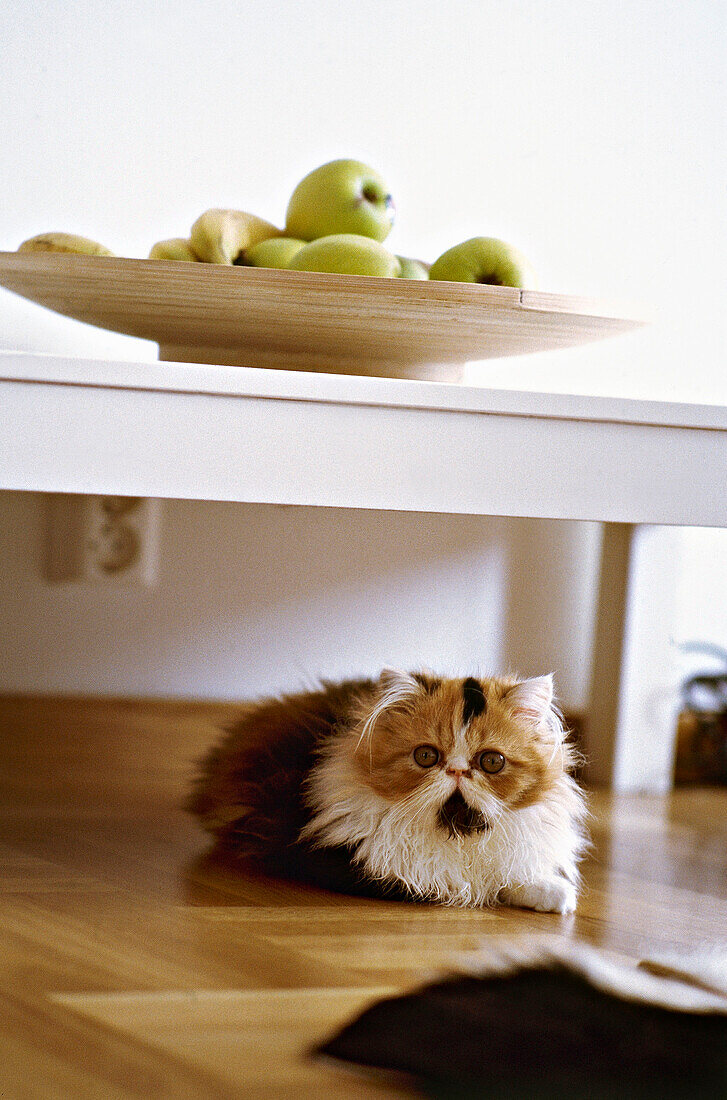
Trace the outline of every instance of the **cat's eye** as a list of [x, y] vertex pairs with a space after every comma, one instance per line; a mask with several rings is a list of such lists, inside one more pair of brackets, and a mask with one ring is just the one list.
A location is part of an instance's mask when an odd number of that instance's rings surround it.
[[482, 770], [489, 774], [495, 774], [503, 770], [506, 760], [503, 754], [494, 750], [487, 750], [480, 755], [479, 760], [479, 765]]
[[415, 761], [421, 768], [429, 768], [435, 765], [439, 760], [440, 755], [438, 750], [434, 746], [427, 744], [418, 746], [414, 751], [413, 756]]

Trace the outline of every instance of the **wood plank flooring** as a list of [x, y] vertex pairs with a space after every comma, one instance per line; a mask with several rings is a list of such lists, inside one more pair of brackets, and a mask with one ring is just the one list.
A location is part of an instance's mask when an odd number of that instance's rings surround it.
[[504, 909], [480, 912], [340, 897], [241, 873], [208, 853], [206, 839], [179, 807], [195, 759], [237, 711], [234, 705], [0, 697], [0, 1096], [12, 1098], [119, 1097], [218, 1098], [255, 1097], [373, 1097], [406, 1095], [404, 1084], [358, 1075], [311, 1056], [309, 1050], [370, 1001], [428, 979], [462, 952], [492, 948], [507, 938], [529, 933], [582, 939], [636, 960], [655, 949], [727, 943], [727, 788], [680, 790], [668, 798], [593, 797], [595, 848], [585, 867], [586, 888], [576, 916], [564, 917]]

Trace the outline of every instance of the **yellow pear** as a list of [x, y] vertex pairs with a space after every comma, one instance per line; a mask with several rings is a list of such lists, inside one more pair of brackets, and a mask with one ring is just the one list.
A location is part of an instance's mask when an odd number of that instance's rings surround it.
[[181, 238], [173, 238], [160, 241], [154, 244], [149, 254], [149, 259], [158, 259], [199, 262], [199, 258], [192, 248], [189, 240]]
[[115, 255], [112, 251], [97, 242], [82, 236], [61, 232], [48, 232], [33, 237], [23, 242], [18, 248], [18, 252], [46, 252], [69, 253], [111, 257]]
[[238, 263], [245, 250], [258, 242], [283, 235], [283, 231], [256, 215], [236, 210], [213, 208], [202, 214], [193, 224], [190, 235], [191, 248], [202, 262], [232, 265]]

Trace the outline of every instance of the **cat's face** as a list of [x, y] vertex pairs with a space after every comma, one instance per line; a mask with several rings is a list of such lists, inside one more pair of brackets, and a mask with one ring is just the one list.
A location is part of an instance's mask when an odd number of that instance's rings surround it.
[[391, 672], [382, 677], [379, 700], [363, 724], [363, 732], [355, 751], [356, 768], [361, 778], [377, 795], [411, 810], [411, 820], [433, 821], [452, 837], [486, 831], [504, 809], [520, 809], [538, 802], [563, 772], [566, 755], [562, 748], [563, 729], [552, 707], [552, 682], [549, 677], [520, 681], [460, 679], [443, 680]]

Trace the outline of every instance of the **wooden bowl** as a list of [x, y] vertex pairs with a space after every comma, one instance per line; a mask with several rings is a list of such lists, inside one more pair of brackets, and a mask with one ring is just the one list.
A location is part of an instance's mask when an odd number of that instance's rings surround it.
[[89, 324], [157, 342], [162, 360], [456, 381], [466, 362], [580, 345], [632, 330], [646, 321], [631, 310], [584, 298], [476, 284], [340, 275], [142, 259], [94, 257], [73, 254], [0, 252], [0, 285], [57, 312]]

